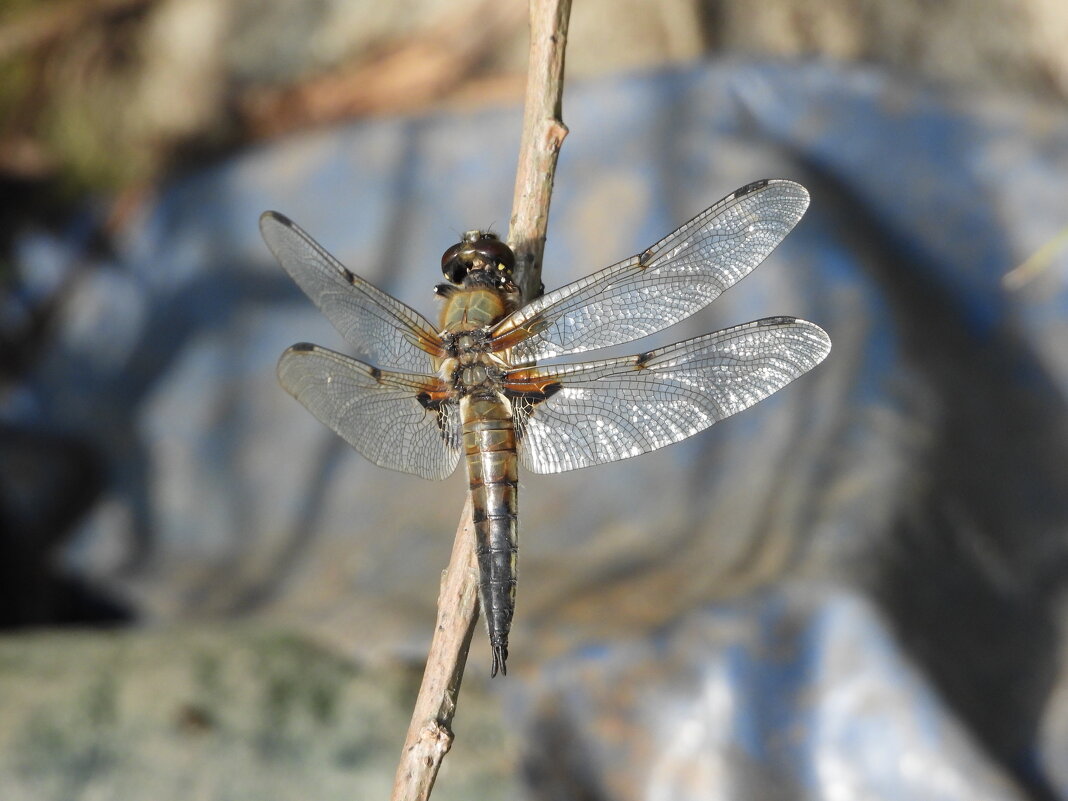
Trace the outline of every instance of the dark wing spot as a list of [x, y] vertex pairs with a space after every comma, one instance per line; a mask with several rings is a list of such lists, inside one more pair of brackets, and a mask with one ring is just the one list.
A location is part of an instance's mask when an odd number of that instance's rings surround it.
[[536, 406], [551, 397], [563, 388], [563, 384], [559, 382], [547, 384], [538, 391], [517, 391], [504, 388], [504, 394], [511, 402], [513, 410], [513, 419], [517, 442], [523, 442], [527, 422], [531, 415], [536, 413]]
[[769, 179], [762, 179], [748, 184], [742, 187], [733, 193], [732, 198], [737, 199], [756, 191], [763, 189], [769, 185]]
[[778, 316], [761, 319], [757, 321], [758, 325], [765, 326], [777, 326], [796, 322], [796, 318], [788, 316]]
[[261, 222], [268, 219], [271, 219], [284, 226], [292, 228], [294, 224], [292, 220], [283, 214], [276, 211], [265, 211], [261, 216]]
[[523, 402], [532, 406], [544, 401], [551, 397], [563, 388], [563, 384], [559, 382], [555, 382], [547, 384], [539, 390], [519, 391], [505, 387], [504, 393], [510, 400]]
[[655, 254], [652, 248], [644, 250], [639, 256], [638, 261], [640, 267], [645, 268], [654, 256]]
[[373, 378], [380, 383], [382, 374], [382, 372], [379, 368], [372, 366], [369, 367], [369, 372], [372, 378]]
[[289, 349], [290, 351], [299, 352], [311, 352], [316, 350], [317, 346], [311, 343], [305, 342], [293, 344]]
[[355, 284], [357, 280], [356, 275], [346, 268], [342, 268], [342, 274], [346, 281], [351, 284]]
[[636, 368], [643, 369], [652, 357], [652, 352], [645, 352], [636, 355], [634, 358], [634, 364]]
[[443, 440], [449, 448], [459, 448], [461, 444], [461, 434], [455, 422], [459, 413], [458, 404], [447, 396], [435, 396], [429, 392], [424, 391], [414, 396], [416, 400], [426, 411], [435, 414], [437, 424]]

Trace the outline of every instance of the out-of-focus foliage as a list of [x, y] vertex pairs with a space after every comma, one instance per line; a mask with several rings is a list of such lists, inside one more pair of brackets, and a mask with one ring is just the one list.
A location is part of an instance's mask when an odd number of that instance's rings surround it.
[[[295, 4], [242, 0], [8, 0], [0, 14], [0, 180], [47, 185], [54, 200], [90, 190], [113, 190], [150, 183], [172, 168], [274, 133], [355, 116], [521, 94], [526, 31], [524, 3], [502, 4], [488, 0], [408, 0], [396, 3], [342, 0]], [[575, 5], [568, 58], [569, 78], [730, 54], [876, 61], [954, 83], [1000, 86], [1064, 100], [1068, 94], [1068, 6], [1043, 0], [938, 3], [843, 0], [814, 4], [805, 0], [771, 0], [755, 4], [739, 0], [589, 0]]]

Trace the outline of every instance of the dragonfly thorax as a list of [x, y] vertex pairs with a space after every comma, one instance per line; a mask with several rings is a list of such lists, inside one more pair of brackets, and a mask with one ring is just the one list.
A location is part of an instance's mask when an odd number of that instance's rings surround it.
[[490, 383], [491, 376], [491, 372], [486, 364], [479, 362], [466, 367], [461, 368], [459, 377], [461, 385], [468, 390], [475, 388], [484, 386]]
[[504, 379], [503, 366], [491, 351], [488, 331], [485, 327], [451, 332], [447, 331], [442, 334], [442, 339], [447, 355], [439, 365], [439, 374], [451, 387], [458, 396], [462, 397], [478, 390], [498, 391]]
[[473, 394], [496, 393], [501, 390], [504, 380], [504, 371], [489, 358], [489, 355], [465, 355], [463, 359], [452, 357], [445, 359], [440, 368], [440, 375], [451, 388], [453, 397], [460, 398]]
[[489, 341], [487, 329], [483, 327], [456, 331], [445, 331], [442, 335], [442, 340], [447, 354], [463, 364], [469, 364], [478, 359], [489, 351]]
[[[456, 338], [456, 348], [461, 359], [466, 355], [470, 355], [484, 351], [485, 338], [473, 335], [472, 332], [463, 332]], [[476, 333], [483, 333], [479, 331]]]

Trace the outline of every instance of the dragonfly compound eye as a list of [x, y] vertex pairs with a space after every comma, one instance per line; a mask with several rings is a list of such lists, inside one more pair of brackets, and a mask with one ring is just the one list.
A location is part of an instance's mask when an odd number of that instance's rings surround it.
[[515, 263], [515, 256], [510, 247], [491, 234], [483, 234], [482, 238], [471, 245], [492, 268], [494, 272], [507, 278], [511, 278]]
[[445, 251], [442, 257], [442, 272], [449, 281], [455, 284], [462, 284], [469, 273], [473, 270], [484, 271], [503, 281], [510, 280], [515, 264], [515, 256], [511, 249], [490, 232], [471, 231], [464, 234], [463, 240]]
[[461, 285], [471, 266], [469, 248], [468, 243], [458, 243], [447, 249], [441, 258], [441, 266], [443, 274], [451, 283]]

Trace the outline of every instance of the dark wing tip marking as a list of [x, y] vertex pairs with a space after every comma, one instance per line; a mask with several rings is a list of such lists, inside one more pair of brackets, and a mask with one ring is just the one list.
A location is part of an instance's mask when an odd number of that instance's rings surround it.
[[634, 360], [635, 367], [640, 369], [644, 367], [654, 354], [651, 352], [644, 352], [635, 355]]
[[738, 189], [722, 201], [736, 201], [750, 194], [766, 189], [772, 185], [780, 186], [782, 192], [799, 196], [803, 203], [802, 215], [809, 205], [810, 195], [805, 187], [792, 180], [780, 178], [764, 179], [752, 182]]
[[378, 368], [373, 366], [369, 366], [369, 373], [374, 380], [378, 383], [381, 383], [382, 371]]
[[750, 183], [740, 188], [733, 193], [732, 198], [738, 198], [743, 197], [753, 192], [766, 188], [770, 184], [770, 179], [761, 179]]
[[832, 349], [832, 341], [829, 334], [820, 326], [807, 320], [791, 316], [775, 316], [755, 321], [751, 324], [757, 327], [790, 328], [807, 338], [816, 348], [813, 352], [814, 359], [812, 367], [822, 362], [830, 353]]
[[288, 359], [295, 354], [306, 354], [313, 353], [321, 349], [313, 343], [303, 342], [299, 342], [287, 348], [281, 355], [276, 366], [276, 375], [284, 388], [289, 394], [294, 395], [293, 391], [283, 380], [283, 369], [286, 364]]
[[292, 228], [295, 225], [291, 219], [277, 211], [267, 210], [262, 213], [260, 217], [261, 230], [266, 222], [272, 221], [284, 226]]
[[791, 316], [775, 316], [761, 319], [755, 322], [759, 326], [777, 326], [786, 325], [799, 322], [799, 319]]
[[805, 372], [821, 362], [830, 354], [832, 347], [832, 341], [828, 333], [820, 326], [807, 320], [790, 316], [779, 316], [760, 319], [750, 324], [760, 327], [772, 327], [791, 328], [809, 339], [810, 343], [818, 345], [817, 349], [813, 352], [814, 359], [812, 367], [806, 368]]

